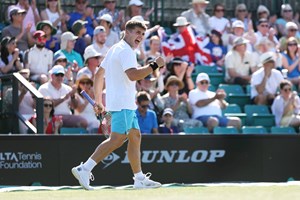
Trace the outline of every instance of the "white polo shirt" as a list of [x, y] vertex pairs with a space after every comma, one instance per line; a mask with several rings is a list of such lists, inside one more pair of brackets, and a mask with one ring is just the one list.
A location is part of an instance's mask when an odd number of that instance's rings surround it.
[[51, 69], [53, 61], [53, 52], [50, 50], [46, 48], [44, 48], [40, 49], [35, 46], [31, 48], [28, 53], [28, 67], [30, 70], [31, 74], [36, 74], [40, 75], [41, 74], [45, 74], [47, 75], [49, 70]]
[[[277, 91], [277, 89], [281, 81], [284, 79], [282, 74], [277, 70], [276, 69], [272, 69], [271, 76], [267, 79], [264, 92], [266, 94], [275, 94]], [[253, 98], [258, 95], [258, 93], [256, 89], [256, 85], [259, 85], [262, 81], [265, 75], [264, 68], [262, 67], [252, 74], [251, 81], [251, 98]]]
[[228, 70], [229, 69], [233, 69], [239, 74], [243, 76], [250, 75], [250, 71], [251, 67], [255, 67], [256, 65], [251, 52], [246, 51], [244, 57], [242, 58], [238, 52], [234, 50], [232, 50], [228, 52], [225, 57], [225, 68], [226, 72], [225, 76], [225, 80], [228, 81], [232, 79], [229, 75]]
[[202, 91], [197, 88], [195, 88], [189, 92], [189, 101], [192, 106], [193, 110], [192, 118], [195, 119], [200, 116], [207, 115], [215, 115], [222, 116], [222, 110], [220, 104], [218, 100], [214, 100], [214, 101], [205, 106], [201, 107], [196, 106], [196, 103], [200, 100], [208, 99], [213, 97], [215, 96], [215, 92], [209, 91], [208, 90], [205, 92]]
[[[41, 85], [38, 90], [44, 97], [49, 97], [53, 99], [58, 99], [65, 95], [69, 93], [72, 89], [71, 87], [65, 84], [61, 84], [63, 85], [57, 90], [51, 83], [52, 82], [46, 82], [46, 83]], [[64, 101], [55, 107], [55, 115], [70, 115], [72, 114], [70, 108], [69, 109], [70, 97], [69, 99]]]
[[136, 81], [131, 81], [126, 74], [125, 71], [131, 68], [137, 68], [138, 65], [136, 55], [133, 49], [123, 40], [122, 40], [110, 48], [100, 66], [105, 69], [106, 98], [106, 107], [108, 111], [119, 111], [123, 109], [135, 110], [137, 107], [135, 102], [136, 88]]

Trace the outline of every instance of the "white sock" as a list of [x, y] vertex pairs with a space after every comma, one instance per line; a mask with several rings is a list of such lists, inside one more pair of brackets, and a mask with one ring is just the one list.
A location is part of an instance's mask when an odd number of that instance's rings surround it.
[[142, 180], [146, 177], [145, 176], [142, 171], [139, 172], [134, 174], [134, 177], [138, 179], [138, 180]]
[[89, 171], [93, 171], [92, 170], [97, 164], [93, 159], [89, 158], [83, 165], [83, 168]]

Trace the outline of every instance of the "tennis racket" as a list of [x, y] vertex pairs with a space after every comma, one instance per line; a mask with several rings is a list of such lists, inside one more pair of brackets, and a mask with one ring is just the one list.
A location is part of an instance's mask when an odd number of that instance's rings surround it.
[[[105, 135], [106, 138], [109, 138], [111, 133], [111, 113], [109, 112], [104, 111], [97, 116], [100, 122], [99, 130], [100, 130], [99, 132]], [[87, 99], [90, 104], [94, 107], [96, 104], [94, 100], [83, 90], [82, 90], [80, 94]]]

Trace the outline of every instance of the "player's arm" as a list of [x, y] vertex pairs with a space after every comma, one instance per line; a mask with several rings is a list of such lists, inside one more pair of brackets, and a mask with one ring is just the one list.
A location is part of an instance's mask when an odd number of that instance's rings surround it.
[[130, 80], [133, 81], [135, 81], [143, 79], [148, 75], [157, 69], [163, 67], [165, 64], [164, 59], [160, 56], [156, 58], [155, 61], [145, 66], [137, 68], [131, 68], [125, 71], [125, 72]]
[[[95, 96], [95, 100], [96, 106], [97, 104], [99, 108], [103, 109], [102, 100], [102, 93], [104, 85], [104, 72], [105, 72], [104, 68], [100, 67], [99, 68], [95, 75], [94, 81], [94, 85], [93, 87]], [[100, 112], [102, 111], [101, 109]]]

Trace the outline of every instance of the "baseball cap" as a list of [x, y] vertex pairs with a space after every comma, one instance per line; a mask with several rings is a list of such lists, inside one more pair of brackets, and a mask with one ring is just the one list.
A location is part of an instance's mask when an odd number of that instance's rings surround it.
[[96, 51], [93, 47], [94, 46], [89, 46], [85, 49], [84, 54], [84, 58], [85, 62], [90, 58], [101, 56], [102, 56], [102, 54]]
[[60, 52], [56, 53], [55, 53], [53, 58], [53, 62], [54, 64], [57, 60], [62, 59], [66, 59], [66, 55], [65, 57], [64, 53]]
[[5, 46], [11, 42], [16, 40], [16, 38], [15, 37], [5, 36], [7, 37], [3, 37], [1, 41], [1, 46], [4, 47]]
[[286, 27], [287, 30], [292, 29], [294, 29], [298, 30], [298, 27], [296, 23], [292, 22], [287, 22], [285, 27]]
[[130, 0], [129, 2], [129, 6], [134, 5], [138, 6], [142, 6], [144, 3], [142, 1], [138, 0]]
[[196, 82], [197, 83], [198, 83], [204, 80], [208, 80], [206, 81], [210, 82], [210, 79], [207, 73], [200, 73], [197, 75]]
[[77, 20], [73, 23], [72, 28], [73, 33], [77, 35], [81, 29], [85, 27], [85, 24], [87, 24], [87, 21], [79, 20]]
[[173, 116], [173, 110], [170, 108], [165, 108], [163, 112], [163, 116], [167, 114], [171, 114], [169, 115]]
[[38, 30], [34, 32], [33, 37], [33, 38], [37, 39], [35, 38], [40, 38], [44, 36], [45, 36], [45, 32], [40, 30]]
[[106, 32], [105, 27], [101, 26], [97, 26], [94, 30], [93, 35], [97, 35], [98, 33], [105, 32], [105, 30]]
[[14, 15], [20, 13], [26, 13], [26, 10], [20, 8], [16, 6], [11, 6], [9, 9], [9, 16], [11, 20], [12, 15]]
[[99, 20], [103, 20], [108, 22], [112, 24], [113, 22], [112, 16], [109, 14], [106, 14], [102, 15], [99, 19]]
[[53, 26], [52, 22], [51, 22], [48, 20], [44, 20], [39, 22], [38, 22], [36, 26], [37, 31], [38, 30], [42, 30], [45, 25], [46, 27], [46, 25], [50, 27], [51, 29], [51, 35], [55, 35], [57, 33], [57, 29]]
[[68, 32], [64, 32], [61, 36], [61, 49], [66, 49], [67, 43], [69, 40], [75, 40], [79, 37], [75, 36], [72, 32], [66, 31]]
[[51, 74], [65, 74], [65, 71], [63, 66], [59, 65], [57, 65], [53, 66], [53, 68], [48, 72]]

